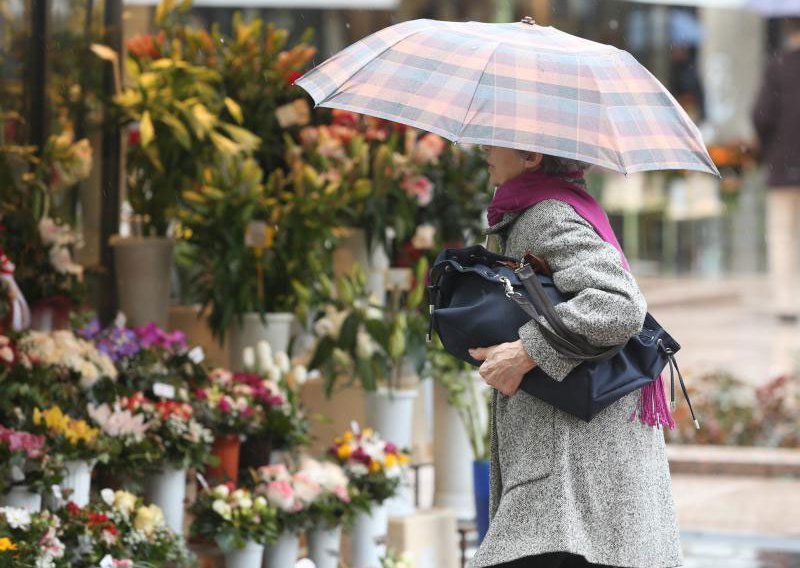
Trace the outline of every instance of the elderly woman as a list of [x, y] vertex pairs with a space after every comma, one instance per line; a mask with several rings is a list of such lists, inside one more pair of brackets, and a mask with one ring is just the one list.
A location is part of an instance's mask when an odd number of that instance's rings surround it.
[[[641, 568], [666, 568], [682, 565], [681, 550], [662, 429], [638, 422], [640, 393], [635, 391], [614, 403], [588, 423], [558, 410], [519, 389], [523, 376], [537, 365], [553, 380], [562, 381], [578, 363], [559, 354], [546, 342], [535, 321], [519, 328], [520, 341], [470, 351], [481, 362], [480, 375], [493, 389], [490, 527], [470, 566], [567, 567], [602, 566]], [[621, 345], [641, 330], [647, 307], [602, 209], [583, 188], [583, 164], [540, 154], [495, 147], [485, 147], [491, 182], [499, 188], [489, 209], [490, 233], [498, 235], [504, 255], [520, 258], [529, 251], [549, 263], [557, 289], [572, 298], [555, 308], [567, 326], [597, 346]]]

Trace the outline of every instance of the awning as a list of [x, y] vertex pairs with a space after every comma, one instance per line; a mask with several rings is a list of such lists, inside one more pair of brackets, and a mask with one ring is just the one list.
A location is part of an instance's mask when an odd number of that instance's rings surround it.
[[[383, 10], [396, 10], [399, 6], [401, 0], [194, 0], [193, 6], [205, 7], [254, 8], [318, 9], [360, 9]], [[123, 5], [156, 5], [159, 0], [123, 0]]]

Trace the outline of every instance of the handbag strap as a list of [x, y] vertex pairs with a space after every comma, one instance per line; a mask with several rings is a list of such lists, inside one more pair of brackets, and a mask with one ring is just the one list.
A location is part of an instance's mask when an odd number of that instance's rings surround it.
[[[598, 347], [591, 344], [578, 334], [567, 328], [539, 281], [533, 268], [530, 264], [524, 264], [516, 273], [524, 287], [530, 296], [530, 301], [520, 295], [515, 295], [511, 298], [537, 323], [544, 337], [553, 348], [563, 356], [582, 361], [601, 361], [612, 357], [617, 354], [623, 349], [624, 345], [615, 346], [610, 348]], [[543, 324], [539, 317], [543, 317], [552, 328], [552, 330]]]

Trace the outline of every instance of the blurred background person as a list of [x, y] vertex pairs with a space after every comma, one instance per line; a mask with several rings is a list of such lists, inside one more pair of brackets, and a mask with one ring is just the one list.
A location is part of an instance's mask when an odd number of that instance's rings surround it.
[[800, 237], [800, 18], [786, 20], [787, 34], [785, 49], [773, 56], [766, 69], [760, 93], [753, 111], [753, 119], [761, 148], [761, 156], [768, 170], [767, 221], [767, 238], [770, 281], [773, 288], [776, 315], [783, 321], [796, 322], [800, 311], [798, 297], [798, 244]]

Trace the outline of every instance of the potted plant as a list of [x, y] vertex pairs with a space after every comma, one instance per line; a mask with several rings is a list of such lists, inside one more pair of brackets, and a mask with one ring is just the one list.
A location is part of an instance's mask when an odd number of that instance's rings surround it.
[[145, 414], [149, 425], [148, 436], [156, 439], [162, 451], [161, 459], [148, 467], [149, 474], [145, 482], [145, 494], [147, 501], [158, 505], [165, 513], [167, 524], [176, 533], [182, 533], [187, 469], [192, 468], [204, 468], [210, 461], [210, 450], [214, 439], [213, 433], [195, 418], [193, 407], [185, 402], [170, 400], [151, 401], [142, 395], [137, 400], [134, 394], [134, 401], [129, 400], [129, 405], [133, 404], [135, 412]]
[[194, 518], [191, 529], [192, 535], [206, 539], [215, 541], [225, 554], [225, 568], [261, 568], [263, 555], [264, 543], [274, 541], [277, 536], [277, 511], [270, 507], [265, 496], [255, 495], [243, 488], [237, 489], [228, 483], [204, 490], [192, 507]]
[[414, 401], [417, 396], [418, 372], [424, 362], [426, 321], [418, 309], [422, 300], [427, 265], [424, 258], [417, 267], [415, 282], [408, 281], [407, 285], [394, 288], [389, 303], [382, 307], [366, 293], [364, 273], [357, 269], [352, 275], [338, 279], [335, 286], [323, 276], [319, 278], [323, 297], [330, 298], [321, 316], [314, 325], [317, 338], [309, 368], [321, 370], [325, 383], [325, 390], [329, 397], [341, 377], [350, 377], [349, 385], [358, 382], [366, 392], [365, 413], [367, 422], [384, 436], [393, 440], [402, 447], [410, 447]]
[[259, 422], [260, 428], [249, 436], [242, 448], [240, 459], [240, 471], [282, 461], [282, 456], [290, 454], [308, 442], [310, 426], [300, 402], [299, 388], [304, 384], [308, 373], [306, 368], [299, 364], [293, 365], [287, 354], [281, 351], [274, 354], [268, 342], [261, 342], [254, 348], [247, 348], [243, 356], [246, 371], [234, 374], [234, 380], [252, 387], [256, 404], [260, 407], [259, 415], [263, 417]]
[[91, 472], [96, 461], [107, 461], [106, 444], [99, 429], [93, 427], [86, 420], [74, 418], [64, 413], [60, 407], [55, 406], [42, 410], [35, 408], [32, 417], [33, 429], [46, 437], [50, 450], [64, 458], [65, 474], [60, 491], [76, 504], [88, 504], [91, 482]]
[[341, 550], [341, 539], [342, 529], [352, 526], [356, 512], [366, 506], [365, 500], [359, 498], [357, 490], [351, 484], [340, 466], [331, 462], [320, 462], [303, 455], [299, 467], [314, 481], [319, 485], [321, 490], [308, 509], [310, 526], [307, 532], [308, 555], [317, 568], [335, 568], [339, 565]]
[[106, 489], [100, 490], [100, 497], [82, 508], [71, 502], [57, 511], [60, 522], [59, 536], [65, 546], [65, 557], [72, 566], [133, 566], [144, 565], [184, 567], [193, 566], [194, 562], [180, 534], [172, 531], [167, 525], [162, 511], [155, 505], [145, 505], [140, 497], [126, 491]]
[[19, 507], [31, 511], [38, 511], [41, 506], [41, 494], [61, 481], [62, 464], [61, 455], [49, 453], [46, 447], [46, 438], [43, 436], [0, 426], [0, 499], [6, 507]]
[[270, 506], [276, 510], [279, 535], [275, 541], [266, 545], [264, 566], [293, 566], [297, 558], [299, 549], [299, 534], [302, 530], [311, 526], [312, 519], [309, 515], [309, 507], [320, 495], [322, 491], [320, 484], [302, 470], [291, 473], [284, 463], [260, 467], [254, 473], [254, 493], [262, 495], [266, 498]]
[[33, 513], [25, 509], [10, 507], [2, 507], [0, 511], [0, 555], [0, 562], [4, 566], [52, 566], [64, 557], [65, 545], [57, 537], [58, 519], [48, 511]]
[[[83, 267], [73, 261], [72, 256], [75, 247], [81, 245], [81, 237], [57, 215], [54, 203], [66, 189], [89, 176], [92, 162], [92, 151], [87, 140], [74, 141], [72, 132], [67, 131], [50, 137], [42, 148], [8, 145], [0, 140], [0, 250], [6, 251], [15, 266], [15, 279], [30, 305], [33, 328], [45, 331], [69, 328], [69, 315], [72, 309], [83, 304], [86, 291], [83, 279]], [[5, 117], [0, 112], [0, 131]]]
[[[218, 155], [230, 156], [252, 152], [260, 142], [257, 137], [239, 125], [243, 119], [239, 105], [221, 92], [221, 75], [206, 66], [191, 64], [182, 57], [180, 49], [166, 52], [162, 36], [156, 36], [146, 46], [139, 40], [129, 45], [125, 68], [130, 78], [129, 86], [117, 93], [113, 100], [123, 127], [130, 130], [126, 156], [128, 193], [135, 216], [130, 237], [113, 237], [120, 305], [134, 325], [143, 325], [152, 321], [165, 328], [167, 313], [174, 243], [168, 232], [183, 192], [196, 186], [201, 178], [203, 167]], [[117, 55], [106, 48], [94, 49], [116, 63]], [[164, 16], [163, 9], [159, 9], [156, 26]]]
[[[424, 374], [435, 382], [435, 444], [434, 449], [436, 463], [442, 465], [436, 469], [436, 504], [455, 509], [461, 518], [474, 518], [478, 504], [479, 534], [483, 535], [488, 524], [488, 471], [490, 446], [488, 437], [490, 433], [488, 415], [490, 391], [471, 366], [456, 359], [446, 352], [439, 338], [435, 336], [429, 346]], [[474, 477], [464, 475], [464, 471], [473, 471]]]
[[388, 526], [388, 513], [385, 502], [399, 494], [399, 488], [404, 482], [410, 460], [409, 455], [399, 450], [395, 444], [385, 441], [371, 428], [360, 430], [356, 426], [353, 431], [346, 431], [342, 436], [337, 438], [328, 452], [330, 458], [342, 466], [352, 485], [358, 490], [360, 499], [367, 500], [367, 510], [357, 512], [351, 534], [351, 565], [358, 568], [363, 567], [378, 566], [381, 558], [385, 555]]
[[241, 381], [237, 381], [234, 372], [219, 368], [209, 372], [208, 383], [195, 390], [195, 410], [200, 421], [214, 432], [215, 438], [212, 448], [212, 454], [216, 457], [217, 465], [207, 468], [207, 475], [214, 481], [238, 481], [241, 442], [261, 429], [264, 419], [263, 408], [257, 400], [259, 389]]

